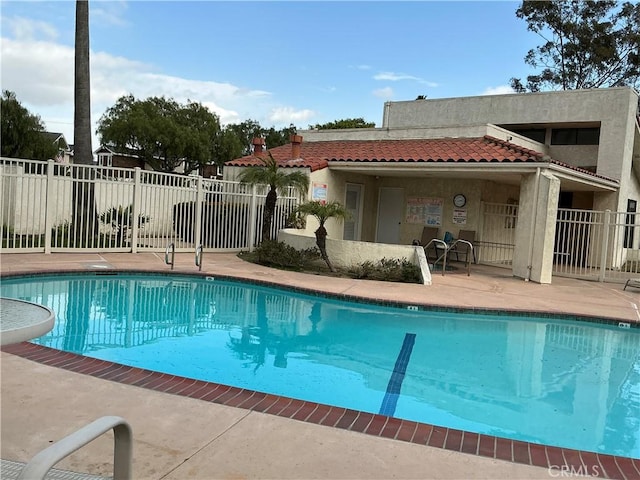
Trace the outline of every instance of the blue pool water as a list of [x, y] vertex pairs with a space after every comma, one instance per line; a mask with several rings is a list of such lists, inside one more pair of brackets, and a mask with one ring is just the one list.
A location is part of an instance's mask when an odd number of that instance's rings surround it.
[[233, 281], [187, 276], [85, 274], [2, 279], [0, 295], [45, 304], [57, 313], [55, 329], [34, 343], [128, 365], [311, 401], [475, 432], [556, 446], [640, 458], [640, 331], [600, 324], [543, 318], [431, 311], [350, 302]]

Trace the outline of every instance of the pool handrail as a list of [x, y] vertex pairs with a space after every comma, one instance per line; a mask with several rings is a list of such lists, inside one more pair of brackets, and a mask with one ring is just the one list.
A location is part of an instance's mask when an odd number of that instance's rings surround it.
[[[175, 248], [175, 244], [172, 242], [167, 245], [165, 252], [165, 263], [171, 266], [172, 271], [174, 268]], [[171, 253], [171, 261], [169, 261], [169, 253]]]
[[63, 459], [112, 429], [114, 433], [114, 447], [113, 480], [130, 480], [132, 476], [132, 453], [133, 449], [132, 430], [127, 421], [118, 416], [104, 416], [88, 424], [51, 445], [34, 456], [24, 467], [17, 480], [36, 480], [44, 479], [51, 468]]
[[203, 270], [202, 269], [203, 248], [202, 244], [201, 244], [196, 248], [195, 255], [195, 265], [199, 267], [199, 271]]
[[447, 255], [448, 246], [446, 242], [437, 238], [432, 238], [424, 247], [425, 254], [428, 260], [428, 247], [433, 246], [436, 252], [436, 256], [438, 253], [438, 248], [442, 249], [444, 253], [437, 257], [437, 258], [433, 263], [434, 267], [438, 262], [442, 260], [442, 276], [445, 276]]
[[[428, 259], [428, 247], [433, 246], [436, 252], [437, 259], [433, 263], [434, 267], [438, 262], [442, 261], [442, 275], [445, 275], [447, 260], [448, 256], [451, 251], [455, 252], [458, 245], [465, 245], [467, 249], [466, 262], [467, 275], [470, 276], [470, 270], [471, 260], [473, 253], [473, 244], [467, 240], [461, 239], [457, 239], [451, 243], [449, 243], [439, 239], [435, 238], [431, 240], [424, 247], [425, 253]], [[443, 253], [437, 256], [440, 249]]]

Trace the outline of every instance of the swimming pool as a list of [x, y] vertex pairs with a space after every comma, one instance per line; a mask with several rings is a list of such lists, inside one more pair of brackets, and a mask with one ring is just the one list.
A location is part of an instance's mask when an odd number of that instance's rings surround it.
[[240, 282], [175, 275], [86, 275], [3, 278], [0, 295], [41, 303], [57, 311], [55, 329], [35, 343], [114, 362], [306, 400], [464, 430], [537, 443], [640, 458], [638, 410], [640, 406], [640, 332], [607, 325], [553, 319], [428, 311], [343, 301]]

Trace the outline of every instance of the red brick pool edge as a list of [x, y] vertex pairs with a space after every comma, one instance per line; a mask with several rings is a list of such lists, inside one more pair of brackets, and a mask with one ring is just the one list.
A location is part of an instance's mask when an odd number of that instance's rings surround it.
[[636, 459], [548, 446], [452, 429], [332, 406], [299, 400], [208, 382], [165, 374], [91, 358], [25, 342], [2, 347], [2, 351], [42, 364], [119, 383], [200, 400], [264, 413], [295, 420], [401, 441], [522, 464], [547, 468], [552, 476], [555, 470], [558, 476], [583, 476], [627, 480], [640, 479], [640, 460]]

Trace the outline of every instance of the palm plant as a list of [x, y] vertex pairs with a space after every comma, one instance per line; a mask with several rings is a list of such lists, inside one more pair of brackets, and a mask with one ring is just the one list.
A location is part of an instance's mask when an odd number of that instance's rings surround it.
[[[75, 49], [74, 96], [74, 164], [93, 165], [93, 156], [91, 142], [90, 70], [89, 29], [89, 5], [88, 0], [76, 0]], [[91, 234], [96, 233], [97, 229], [94, 187], [92, 182], [75, 181], [73, 191], [73, 223], [74, 239], [76, 243], [84, 235], [80, 228], [88, 228]], [[84, 172], [78, 168], [76, 175], [86, 180], [87, 176], [91, 177], [93, 172]]]
[[324, 225], [328, 219], [333, 218], [337, 220], [348, 218], [349, 212], [343, 205], [336, 201], [325, 203], [316, 201], [312, 201], [299, 206], [297, 210], [301, 213], [307, 215], [312, 215], [319, 221], [319, 226], [315, 233], [316, 239], [316, 243], [323, 259], [332, 273], [336, 271], [329, 259], [326, 249], [326, 243], [327, 231]]
[[279, 168], [276, 160], [269, 151], [267, 158], [260, 158], [264, 165], [258, 165], [246, 167], [241, 173], [238, 178], [241, 183], [252, 185], [268, 185], [270, 188], [265, 201], [262, 229], [261, 241], [271, 240], [270, 235], [278, 194], [278, 192], [284, 192], [289, 187], [294, 187], [300, 195], [306, 194], [309, 186], [309, 177], [303, 172], [299, 170], [294, 170], [287, 172], [283, 168]]

